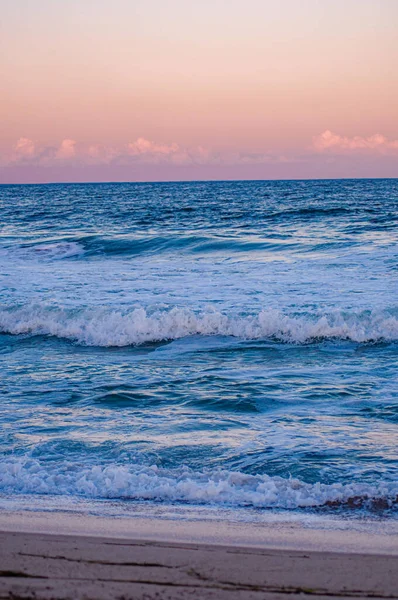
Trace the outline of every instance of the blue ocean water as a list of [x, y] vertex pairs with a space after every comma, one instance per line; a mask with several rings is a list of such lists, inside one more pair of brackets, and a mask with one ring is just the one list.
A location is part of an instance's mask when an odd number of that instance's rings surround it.
[[8, 499], [24, 497], [116, 501], [123, 507], [134, 501], [239, 509], [344, 510], [398, 512], [398, 180], [343, 180], [339, 181], [221, 182], [1, 186], [0, 289], [0, 343], [1, 391], [0, 494]]

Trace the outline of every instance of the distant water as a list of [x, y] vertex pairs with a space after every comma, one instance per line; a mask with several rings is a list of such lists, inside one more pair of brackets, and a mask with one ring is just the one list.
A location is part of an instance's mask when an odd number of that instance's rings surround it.
[[337, 181], [245, 182], [0, 186], [0, 345], [1, 391], [0, 493], [8, 502], [33, 495], [32, 502], [51, 497], [53, 502], [113, 499], [122, 507], [138, 501], [230, 509], [283, 509], [398, 514], [398, 180], [345, 180]]

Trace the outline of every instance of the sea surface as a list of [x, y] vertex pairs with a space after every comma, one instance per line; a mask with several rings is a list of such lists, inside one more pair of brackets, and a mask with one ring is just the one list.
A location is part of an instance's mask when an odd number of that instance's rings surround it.
[[145, 511], [164, 505], [195, 512], [236, 510], [249, 517], [262, 511], [337, 512], [398, 518], [398, 180], [319, 181], [16, 185], [0, 187], [0, 499], [10, 505], [44, 506], [52, 510], [78, 503], [94, 503], [98, 512], [116, 504], [121, 515], [136, 503]]

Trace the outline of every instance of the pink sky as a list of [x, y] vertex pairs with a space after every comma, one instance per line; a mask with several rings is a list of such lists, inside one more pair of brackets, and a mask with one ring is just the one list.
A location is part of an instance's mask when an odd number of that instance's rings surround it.
[[344, 177], [398, 177], [398, 1], [390, 0], [203, 0], [194, 3], [187, 0], [3, 0], [0, 30], [0, 64], [2, 77], [0, 151], [0, 182], [80, 181]]

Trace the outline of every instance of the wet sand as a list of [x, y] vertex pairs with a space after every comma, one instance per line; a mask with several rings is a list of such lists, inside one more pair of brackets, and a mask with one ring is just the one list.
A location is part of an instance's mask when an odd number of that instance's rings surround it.
[[[179, 523], [162, 520], [128, 519], [101, 519], [93, 517], [59, 514], [7, 514], [3, 512], [0, 518], [0, 598], [83, 600], [131, 599], [135, 600], [229, 599], [331, 598], [398, 598], [398, 543], [396, 535], [372, 535], [367, 532], [336, 530], [307, 530], [299, 524], [253, 524]], [[115, 533], [104, 536], [104, 532], [113, 529]], [[205, 543], [205, 539], [224, 543]]]

